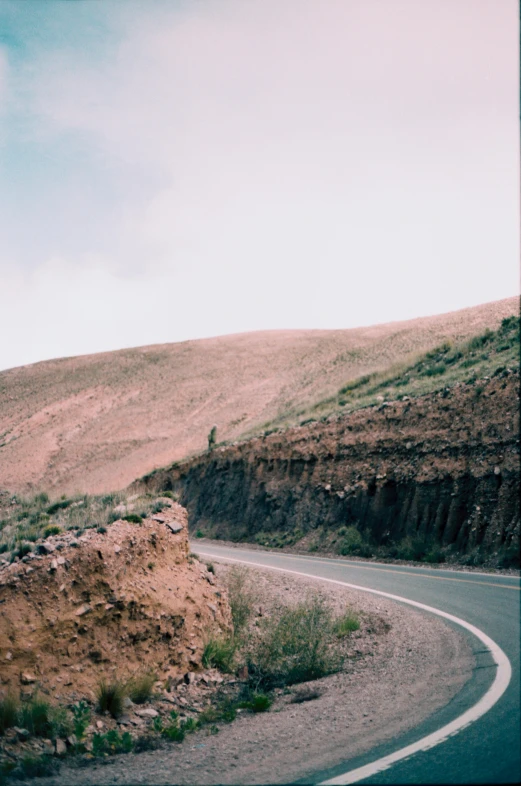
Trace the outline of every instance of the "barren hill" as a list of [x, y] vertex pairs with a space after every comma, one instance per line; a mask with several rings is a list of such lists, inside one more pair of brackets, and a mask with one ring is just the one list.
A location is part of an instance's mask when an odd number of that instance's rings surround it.
[[258, 332], [48, 361], [0, 372], [0, 487], [23, 493], [44, 488], [50, 493], [101, 492], [123, 488], [141, 474], [206, 449], [209, 429], [217, 424], [217, 440], [232, 440], [295, 407], [310, 404], [337, 391], [341, 385], [363, 374], [385, 369], [396, 362], [448, 340], [461, 341], [489, 327], [496, 328], [503, 318], [519, 312], [519, 298], [512, 298], [439, 316], [348, 330], [303, 330]]

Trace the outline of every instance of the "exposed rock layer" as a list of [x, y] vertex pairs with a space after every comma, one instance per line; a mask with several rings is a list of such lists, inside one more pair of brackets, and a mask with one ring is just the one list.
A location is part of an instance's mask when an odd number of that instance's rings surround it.
[[207, 527], [214, 536], [248, 540], [261, 531], [299, 529], [304, 533], [320, 525], [331, 527], [354, 523], [378, 544], [397, 541], [409, 534], [424, 536], [463, 553], [481, 545], [488, 551], [515, 547], [519, 542], [519, 372], [506, 371], [491, 379], [479, 380], [416, 399], [383, 404], [376, 408], [360, 410], [324, 423], [315, 423], [215, 451], [154, 475], [146, 481], [149, 487], [179, 489], [190, 516], [192, 528]]

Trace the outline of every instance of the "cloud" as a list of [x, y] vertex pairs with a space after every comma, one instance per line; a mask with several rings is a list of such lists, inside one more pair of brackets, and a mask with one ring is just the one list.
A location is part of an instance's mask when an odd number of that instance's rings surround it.
[[[17, 76], [18, 108], [27, 119], [20, 166], [27, 167], [29, 145], [36, 150], [14, 221], [23, 228], [10, 241], [8, 292], [34, 319], [39, 341], [29, 353], [30, 328], [24, 336], [19, 358], [48, 356], [266, 327], [339, 327], [433, 313], [512, 294], [517, 287], [517, 211], [516, 30], [508, 13], [499, 14], [497, 2], [482, 1], [479, 14], [466, 0], [446, 4], [400, 0], [388, 3], [353, 0], [266, 0], [256, 3], [232, 1], [182, 4], [114, 5], [102, 16], [107, 45], [96, 51], [70, 45], [38, 50]], [[95, 20], [100, 4], [79, 4]], [[56, 165], [35, 176], [54, 155]], [[64, 311], [69, 330], [60, 333]], [[83, 292], [90, 305], [79, 305]]]

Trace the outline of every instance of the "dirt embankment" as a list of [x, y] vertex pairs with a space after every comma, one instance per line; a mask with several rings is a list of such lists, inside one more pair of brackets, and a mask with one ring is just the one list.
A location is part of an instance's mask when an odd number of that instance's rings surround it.
[[189, 557], [186, 511], [175, 503], [168, 509], [137, 526], [125, 521], [114, 522], [104, 534], [90, 529], [76, 539], [71, 532], [48, 538], [40, 547], [40, 554], [32, 554], [0, 570], [0, 693], [31, 694], [36, 690], [60, 701], [75, 701], [85, 696], [91, 698], [101, 677], [120, 680], [150, 671], [163, 681], [200, 667], [204, 635], [209, 631], [230, 630], [231, 618], [226, 595], [203, 564]]
[[408, 535], [427, 538], [462, 555], [479, 546], [489, 554], [519, 549], [519, 372], [505, 371], [492, 378], [459, 385], [435, 394], [382, 405], [217, 450], [165, 471], [160, 471], [146, 481], [147, 488], [177, 490], [189, 512], [191, 528], [232, 540], [252, 540], [261, 532], [296, 531], [303, 537], [316, 527], [333, 528], [353, 524], [376, 544], [396, 543]]

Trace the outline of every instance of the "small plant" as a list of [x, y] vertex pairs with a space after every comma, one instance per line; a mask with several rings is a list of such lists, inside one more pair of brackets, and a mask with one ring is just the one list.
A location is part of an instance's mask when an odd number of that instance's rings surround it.
[[96, 529], [96, 532], [100, 534], [106, 534], [107, 530], [106, 527], [102, 526], [98, 526]]
[[73, 705], [72, 708], [74, 733], [80, 742], [83, 739], [86, 729], [90, 722], [90, 717], [91, 715], [89, 706], [84, 700], [80, 700], [78, 703]]
[[249, 698], [241, 702], [239, 706], [241, 708], [248, 709], [255, 713], [265, 712], [270, 708], [273, 702], [273, 698], [268, 694], [260, 692], [253, 692]]
[[180, 496], [176, 493], [171, 491], [171, 490], [167, 490], [162, 492], [162, 496], [165, 497], [172, 499], [174, 501], [178, 501], [179, 497]]
[[204, 534], [202, 530], [198, 529], [196, 532], [196, 537], [199, 538], [203, 538], [204, 536]]
[[231, 611], [234, 630], [236, 637], [240, 636], [247, 626], [253, 612], [253, 607], [255, 600], [255, 595], [251, 583], [250, 576], [247, 569], [242, 567], [234, 567], [229, 573], [227, 577], [227, 583], [230, 607]]
[[93, 745], [93, 752], [95, 756], [107, 754], [127, 753], [131, 751], [133, 747], [133, 743], [132, 738], [129, 732], [125, 732], [121, 735], [115, 730], [111, 730], [104, 734], [95, 734], [92, 741]]
[[100, 712], [108, 712], [113, 718], [117, 718], [121, 716], [123, 712], [123, 706], [125, 695], [125, 685], [119, 681], [115, 681], [111, 683], [107, 683], [103, 678], [98, 685], [97, 694], [98, 708]]
[[360, 624], [358, 616], [354, 613], [348, 610], [341, 616], [336, 619], [333, 626], [334, 633], [338, 638], [342, 638], [357, 630], [360, 628]]
[[150, 571], [153, 571], [155, 567], [155, 563], [153, 561], [149, 561], [151, 562], [148, 562], [147, 566]]
[[216, 440], [217, 427], [214, 425], [211, 429], [208, 435], [208, 449], [209, 451], [213, 450], [214, 446], [215, 446]]
[[64, 510], [68, 508], [72, 504], [73, 500], [69, 499], [62, 499], [52, 504], [48, 507], [46, 512], [50, 517], [56, 513], [60, 510]]
[[44, 533], [43, 534], [44, 538], [47, 538], [51, 536], [61, 534], [62, 530], [63, 529], [59, 526], [55, 525], [49, 525], [44, 529]]
[[6, 729], [16, 726], [18, 713], [18, 702], [12, 694], [8, 694], [6, 698], [0, 700], [0, 735], [4, 733]]
[[216, 638], [210, 637], [205, 645], [202, 656], [202, 663], [205, 668], [215, 667], [224, 672], [230, 673], [233, 669], [233, 663], [235, 654], [237, 647], [237, 643], [233, 637], [222, 637]]
[[152, 696], [154, 684], [156, 680], [156, 674], [149, 672], [132, 678], [127, 684], [127, 689], [130, 699], [137, 704], [143, 704]]
[[62, 736], [67, 736], [71, 731], [72, 725], [69, 717], [65, 709], [57, 707], [53, 707], [46, 701], [36, 696], [29, 701], [22, 703], [18, 715], [18, 721], [22, 727], [28, 730], [32, 735], [47, 738]]
[[124, 521], [126, 521], [132, 523], [141, 524], [143, 520], [141, 516], [137, 514], [131, 513], [122, 517]]
[[209, 573], [215, 574], [215, 568], [213, 564], [214, 563], [208, 562], [210, 563], [206, 563], [206, 566]]

